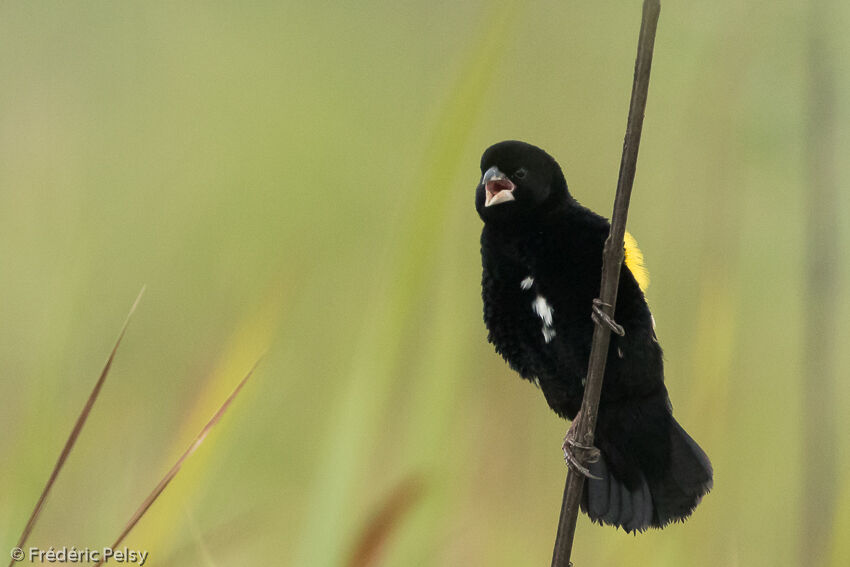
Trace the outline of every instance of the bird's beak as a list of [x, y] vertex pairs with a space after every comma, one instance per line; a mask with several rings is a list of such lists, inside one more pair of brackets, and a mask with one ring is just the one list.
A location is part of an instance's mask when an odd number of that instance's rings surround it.
[[495, 205], [515, 200], [513, 192], [516, 187], [514, 183], [509, 179], [494, 165], [486, 171], [483, 176], [481, 182], [485, 189], [485, 207], [489, 207]]

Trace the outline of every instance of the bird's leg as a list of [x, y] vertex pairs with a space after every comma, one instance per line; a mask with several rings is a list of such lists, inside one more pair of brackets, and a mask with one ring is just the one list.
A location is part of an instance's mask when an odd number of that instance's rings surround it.
[[601, 478], [592, 474], [584, 463], [593, 463], [598, 461], [600, 457], [600, 452], [596, 447], [583, 444], [578, 439], [578, 432], [581, 427], [581, 423], [583, 420], [583, 413], [579, 411], [570, 426], [565, 436], [562, 448], [565, 461], [568, 467], [577, 473], [582, 475], [587, 478], [597, 479]]
[[594, 298], [593, 301], [591, 317], [596, 324], [607, 326], [610, 330], [620, 336], [624, 336], [625, 334], [624, 328], [620, 325], [610, 316], [602, 310], [602, 307], [610, 307], [612, 306], [604, 302], [598, 298]]

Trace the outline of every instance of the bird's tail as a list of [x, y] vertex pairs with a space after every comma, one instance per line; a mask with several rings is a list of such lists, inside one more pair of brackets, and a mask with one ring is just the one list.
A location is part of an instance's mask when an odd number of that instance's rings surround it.
[[587, 479], [582, 501], [582, 509], [594, 521], [623, 528], [628, 532], [645, 530], [650, 527], [662, 527], [674, 521], [681, 521], [688, 517], [712, 486], [713, 473], [710, 461], [702, 449], [668, 413], [662, 438], [647, 439], [648, 443], [631, 439], [625, 446], [615, 447], [606, 442], [605, 437], [600, 437], [598, 444], [602, 457], [590, 466], [590, 472], [600, 479]]

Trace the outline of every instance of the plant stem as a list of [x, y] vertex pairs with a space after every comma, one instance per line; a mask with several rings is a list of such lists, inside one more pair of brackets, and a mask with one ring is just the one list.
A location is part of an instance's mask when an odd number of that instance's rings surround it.
[[[107, 378], [119, 347], [128, 327], [130, 320], [144, 293], [145, 287], [143, 286], [131, 308], [126, 318], [123, 326], [102, 370], [100, 375], [94, 386], [65, 443], [56, 463], [53, 468], [27, 523], [18, 541], [17, 548], [23, 549], [30, 535], [38, 520], [44, 505], [51, 490], [74, 446], [85, 424]], [[17, 560], [13, 557], [8, 567], [14, 567]]]
[[839, 280], [842, 255], [836, 235], [840, 232], [840, 185], [836, 159], [837, 129], [836, 63], [830, 45], [832, 34], [831, 20], [835, 6], [830, 0], [820, 0], [809, 3], [807, 70], [808, 110], [805, 144], [808, 170], [808, 183], [804, 190], [806, 198], [806, 277], [804, 373], [802, 383], [802, 469], [804, 488], [801, 497], [800, 561], [810, 564], [826, 563], [825, 551], [829, 543], [829, 529], [835, 509], [835, 496], [837, 488], [837, 462], [835, 449], [838, 443], [836, 392], [836, 365], [838, 348], [839, 312], [833, 300], [840, 295]]
[[[604, 246], [600, 296], [607, 314], [613, 317], [617, 296], [619, 277], [624, 253], [623, 242], [630, 198], [634, 179], [647, 96], [655, 36], [660, 9], [660, 0], [644, 0], [632, 91], [610, 232]], [[579, 442], [589, 446], [593, 445], [597, 414], [611, 332], [607, 326], [596, 324], [594, 331], [586, 383], [581, 409], [584, 420], [578, 434]], [[551, 567], [569, 567], [578, 512], [584, 483], [584, 476], [570, 470], [567, 475], [557, 535]]]

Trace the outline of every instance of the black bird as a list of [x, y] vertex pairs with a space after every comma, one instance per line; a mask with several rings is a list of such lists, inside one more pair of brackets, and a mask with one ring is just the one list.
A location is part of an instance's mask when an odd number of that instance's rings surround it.
[[[505, 141], [487, 148], [481, 159], [482, 177], [476, 189], [475, 206], [484, 224], [481, 241], [484, 317], [490, 342], [520, 376], [538, 385], [550, 407], [560, 416], [574, 421], [563, 446], [568, 465], [588, 477], [581, 507], [593, 521], [622, 527], [629, 533], [687, 518], [712, 486], [712, 468], [708, 457], [672, 416], [672, 408], [664, 382], [662, 352], [656, 336], [653, 319], [640, 284], [646, 281], [641, 252], [628, 234], [615, 311], [616, 322], [604, 315], [598, 304], [604, 243], [609, 233], [609, 221], [579, 204], [571, 195], [559, 164], [543, 150], [522, 141]], [[614, 332], [611, 338], [595, 434], [596, 448], [582, 447], [575, 438], [591, 345], [594, 320], [610, 326]]]

